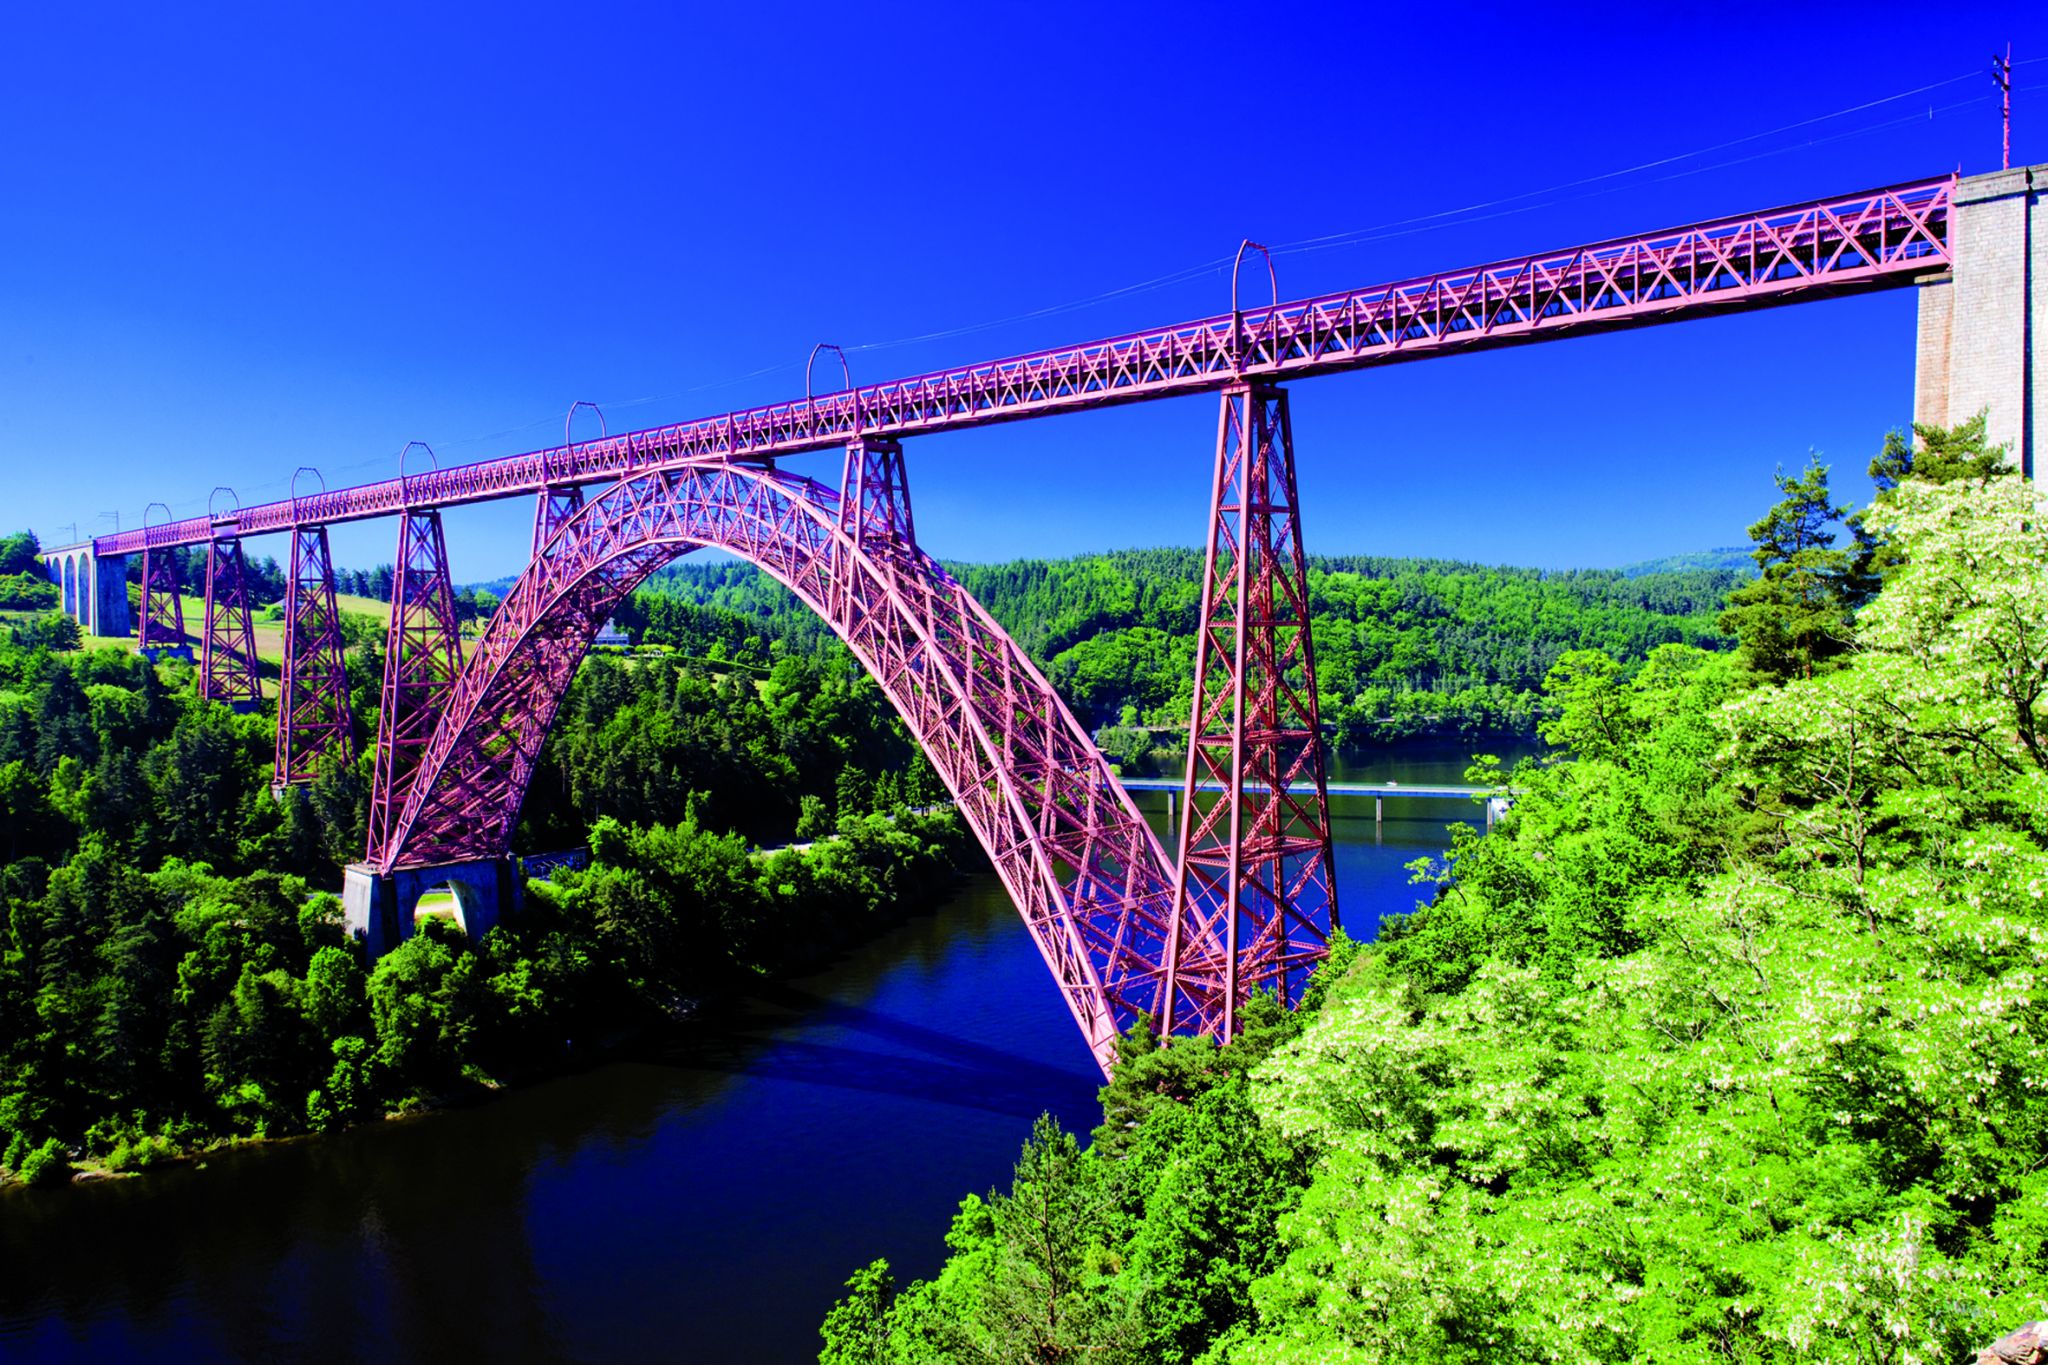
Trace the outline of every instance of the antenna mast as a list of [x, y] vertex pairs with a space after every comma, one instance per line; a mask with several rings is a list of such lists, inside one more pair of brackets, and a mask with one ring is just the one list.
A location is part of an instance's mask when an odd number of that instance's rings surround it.
[[2011, 46], [2009, 41], [2006, 53], [2002, 58], [1994, 54], [1991, 73], [1993, 81], [2000, 89], [2002, 100], [2001, 108], [2003, 132], [2002, 157], [2001, 169], [2010, 169], [2011, 91]]

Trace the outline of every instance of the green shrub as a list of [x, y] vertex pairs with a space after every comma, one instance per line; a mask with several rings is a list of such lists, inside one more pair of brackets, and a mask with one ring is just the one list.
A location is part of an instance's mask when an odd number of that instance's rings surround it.
[[19, 574], [0, 574], [0, 609], [34, 611], [53, 609], [60, 605], [61, 592], [57, 584], [37, 574], [23, 573]]
[[71, 1169], [68, 1153], [57, 1139], [50, 1138], [27, 1154], [18, 1169], [18, 1173], [23, 1182], [31, 1186], [42, 1186], [62, 1183], [70, 1179]]
[[138, 1133], [121, 1137], [103, 1161], [107, 1170], [117, 1172], [144, 1169], [175, 1156], [177, 1152], [176, 1146], [167, 1136]]

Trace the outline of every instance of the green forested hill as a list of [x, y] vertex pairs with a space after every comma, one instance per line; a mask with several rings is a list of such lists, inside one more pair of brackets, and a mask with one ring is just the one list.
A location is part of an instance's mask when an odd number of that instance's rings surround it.
[[[1343, 556], [1310, 561], [1323, 718], [1345, 744], [1422, 735], [1533, 734], [1539, 716], [1541, 680], [1564, 651], [1595, 647], [1632, 663], [1660, 644], [1683, 643], [1717, 650], [1729, 643], [1713, 624], [1724, 597], [1748, 575], [1718, 568], [1630, 576], [1611, 570], [1555, 572], [1442, 561]], [[1047, 672], [1088, 726], [1186, 726], [1202, 562], [1197, 550], [1159, 549], [997, 564], [948, 566]], [[747, 565], [680, 563], [657, 573], [620, 620], [649, 639], [740, 658], [761, 647], [758, 636], [821, 641], [827, 629], [778, 585]]]
[[1705, 551], [1666, 556], [1623, 566], [1616, 571], [1625, 577], [1634, 578], [1657, 574], [1703, 571], [1726, 570], [1746, 579], [1756, 577], [1756, 567], [1751, 546], [1717, 548]]

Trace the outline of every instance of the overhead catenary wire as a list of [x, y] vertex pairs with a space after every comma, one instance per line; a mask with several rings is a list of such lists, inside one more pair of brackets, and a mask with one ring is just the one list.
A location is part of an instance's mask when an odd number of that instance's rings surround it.
[[[1339, 245], [1390, 228], [1458, 216], [1656, 169], [1888, 104], [1970, 79], [1979, 73], [1969, 72], [1769, 129], [1680, 153], [1664, 156], [1619, 169], [1586, 176], [1541, 189], [1524, 191], [1453, 209], [1439, 211], [1373, 227], [1281, 244], [1274, 251], [1297, 251], [1325, 245]], [[1720, 167], [1702, 167], [1686, 173], [1702, 173]]]
[[[1985, 95], [1890, 119], [1882, 123], [1807, 140], [1791, 147], [1772, 149], [1625, 184], [1612, 184], [1565, 198], [1482, 213], [1458, 220], [1461, 224], [1482, 222], [1622, 191], [1642, 185], [1664, 183], [1695, 174], [1705, 173], [1873, 133], [1972, 105], [1986, 103], [1993, 97]], [[1339, 246], [1367, 244], [1434, 230], [1433, 225], [1410, 228], [1396, 228], [1371, 235], [1348, 236], [1342, 241], [1314, 239], [1271, 247], [1272, 255], [1295, 255]]]
[[[1976, 78], [1979, 73], [1971, 71], [1768, 129], [1601, 173], [1454, 208], [1339, 233], [1276, 245], [1272, 252], [1290, 254], [1360, 241], [1382, 240], [1410, 224], [1438, 223], [1447, 227], [1470, 214], [1473, 222], [1507, 215], [1484, 211], [1597, 183], [1619, 179], [1855, 114]], [[1084, 297], [981, 322], [883, 340], [845, 345], [846, 353], [869, 353], [960, 337], [1076, 311], [1197, 279], [1229, 267], [1234, 257], [1228, 254], [1144, 280], [1103, 290]], [[1815, 139], [1652, 179], [1646, 183], [1659, 183], [1876, 131], [1921, 118], [1917, 112], [1909, 118], [1896, 119], [1822, 139]], [[664, 401], [799, 366], [793, 361], [760, 368], [743, 376], [696, 385], [665, 395], [605, 405], [623, 408]], [[1943, 106], [1937, 112], [1945, 112], [1989, 99], [1984, 96]], [[538, 427], [539, 419], [521, 429]]]
[[[1683, 163], [1910, 99], [1982, 76], [1976, 69], [1742, 136], [1598, 173], [1451, 208], [1273, 245], [1271, 255], [1294, 255], [1390, 240], [1537, 211], [1646, 184], [1664, 183], [1857, 137], [1993, 100], [1989, 94], [1916, 111], [1911, 114], [1702, 165], [1685, 167]], [[1223, 273], [1234, 257], [1224, 255], [1147, 279], [1098, 291], [1072, 300], [974, 323], [846, 346], [848, 354], [869, 354], [978, 334], [1084, 310]], [[601, 403], [607, 411], [629, 410], [743, 384], [769, 375], [800, 370], [801, 362], [792, 359], [657, 394]], [[442, 450], [457, 450], [500, 441], [551, 426], [558, 418], [550, 415], [488, 433], [436, 442]], [[392, 457], [381, 455], [330, 467], [336, 475], [390, 467]], [[270, 480], [248, 486], [251, 495], [282, 488], [286, 480]], [[2015, 69], [2048, 61], [2047, 55], [2013, 61]], [[200, 508], [205, 498], [180, 500], [176, 510]], [[2015, 87], [2015, 93], [2048, 88], [2048, 82]], [[1659, 176], [1645, 173], [1668, 167], [1684, 167]]]

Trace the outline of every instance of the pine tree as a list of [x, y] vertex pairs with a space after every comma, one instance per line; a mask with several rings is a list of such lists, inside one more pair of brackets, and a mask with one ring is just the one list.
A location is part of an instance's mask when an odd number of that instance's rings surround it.
[[52, 669], [40, 706], [37, 722], [36, 766], [42, 773], [52, 772], [62, 757], [74, 756], [90, 764], [98, 753], [90, 723], [88, 698], [69, 668], [57, 667]]
[[1774, 680], [1810, 676], [1847, 650], [1851, 642], [1855, 552], [1837, 545], [1837, 528], [1848, 510], [1831, 502], [1827, 466], [1812, 461], [1801, 476], [1774, 475], [1783, 499], [1749, 530], [1761, 577], [1730, 594], [1719, 628], [1738, 637], [1745, 660], [1753, 670]]

